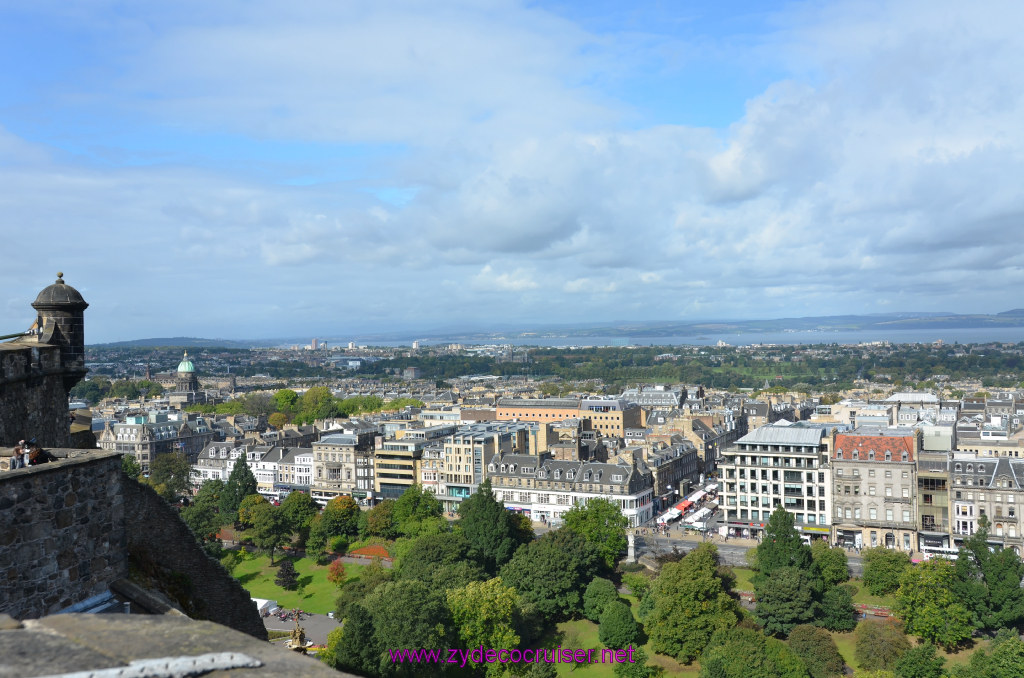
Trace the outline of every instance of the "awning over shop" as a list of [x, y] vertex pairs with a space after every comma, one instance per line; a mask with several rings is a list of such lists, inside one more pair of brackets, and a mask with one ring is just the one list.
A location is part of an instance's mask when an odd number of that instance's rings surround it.
[[696, 503], [702, 500], [707, 494], [704, 490], [699, 490], [688, 496], [687, 500], [691, 502]]
[[690, 509], [693, 505], [693, 502], [689, 500], [685, 500], [677, 504], [675, 508], [679, 510], [684, 513]]

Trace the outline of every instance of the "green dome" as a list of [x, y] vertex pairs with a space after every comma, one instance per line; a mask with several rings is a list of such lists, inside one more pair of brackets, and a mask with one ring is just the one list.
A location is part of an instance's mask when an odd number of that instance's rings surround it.
[[191, 373], [195, 371], [193, 363], [188, 359], [187, 351], [185, 351], [182, 361], [178, 364], [177, 372], [182, 373]]

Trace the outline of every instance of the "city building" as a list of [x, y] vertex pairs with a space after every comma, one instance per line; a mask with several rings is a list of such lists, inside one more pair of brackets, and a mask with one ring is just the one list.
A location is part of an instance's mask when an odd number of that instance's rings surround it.
[[524, 513], [534, 520], [557, 526], [561, 524], [565, 513], [575, 506], [585, 506], [588, 501], [599, 498], [608, 500], [617, 505], [632, 527], [643, 525], [654, 517], [652, 473], [641, 463], [623, 461], [616, 463], [562, 461], [551, 459], [547, 453], [537, 456], [505, 452], [494, 455], [488, 463], [487, 470], [497, 500], [504, 502], [506, 509]]
[[833, 448], [832, 467], [834, 484], [835, 538], [840, 545], [861, 548], [883, 546], [911, 552], [918, 547], [918, 507], [917, 455], [919, 447], [919, 433], [909, 428], [888, 428], [860, 427], [851, 432], [836, 435]]
[[831, 534], [832, 477], [828, 454], [830, 443], [825, 427], [804, 422], [798, 424], [773, 424], [754, 429], [723, 451], [719, 462], [721, 501], [730, 535], [755, 538], [762, 533], [772, 511], [781, 506], [794, 515], [796, 529], [807, 538], [829, 538]]

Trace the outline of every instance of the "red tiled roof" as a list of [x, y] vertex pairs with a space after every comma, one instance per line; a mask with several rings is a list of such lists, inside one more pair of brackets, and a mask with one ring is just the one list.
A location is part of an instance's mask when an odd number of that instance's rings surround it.
[[875, 452], [874, 461], [885, 461], [885, 452], [891, 452], [891, 461], [901, 461], [903, 453], [908, 452], [908, 461], [914, 461], [914, 436], [862, 435], [854, 435], [842, 434], [836, 436], [834, 458], [841, 458], [845, 460], [853, 460], [854, 451], [859, 451], [859, 460], [868, 460], [870, 451]]

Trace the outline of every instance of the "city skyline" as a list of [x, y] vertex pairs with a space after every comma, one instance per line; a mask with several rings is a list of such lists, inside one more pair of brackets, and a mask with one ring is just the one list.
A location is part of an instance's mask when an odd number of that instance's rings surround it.
[[526, 326], [577, 323], [800, 317], [904, 311], [998, 312], [1018, 308], [1024, 258], [1018, 247], [1024, 203], [1015, 182], [1024, 149], [1024, 48], [1014, 34], [1024, 7], [996, 2], [977, 7], [935, 2], [689, 3], [679, 5], [553, 2], [331, 3], [240, 2], [151, 6], [99, 1], [0, 3], [0, 195], [9, 260], [0, 275], [6, 290], [7, 334], [32, 322], [26, 303], [61, 270], [90, 303], [88, 343], [161, 336], [258, 337], [295, 335], [297, 327], [324, 337], [441, 327]]

